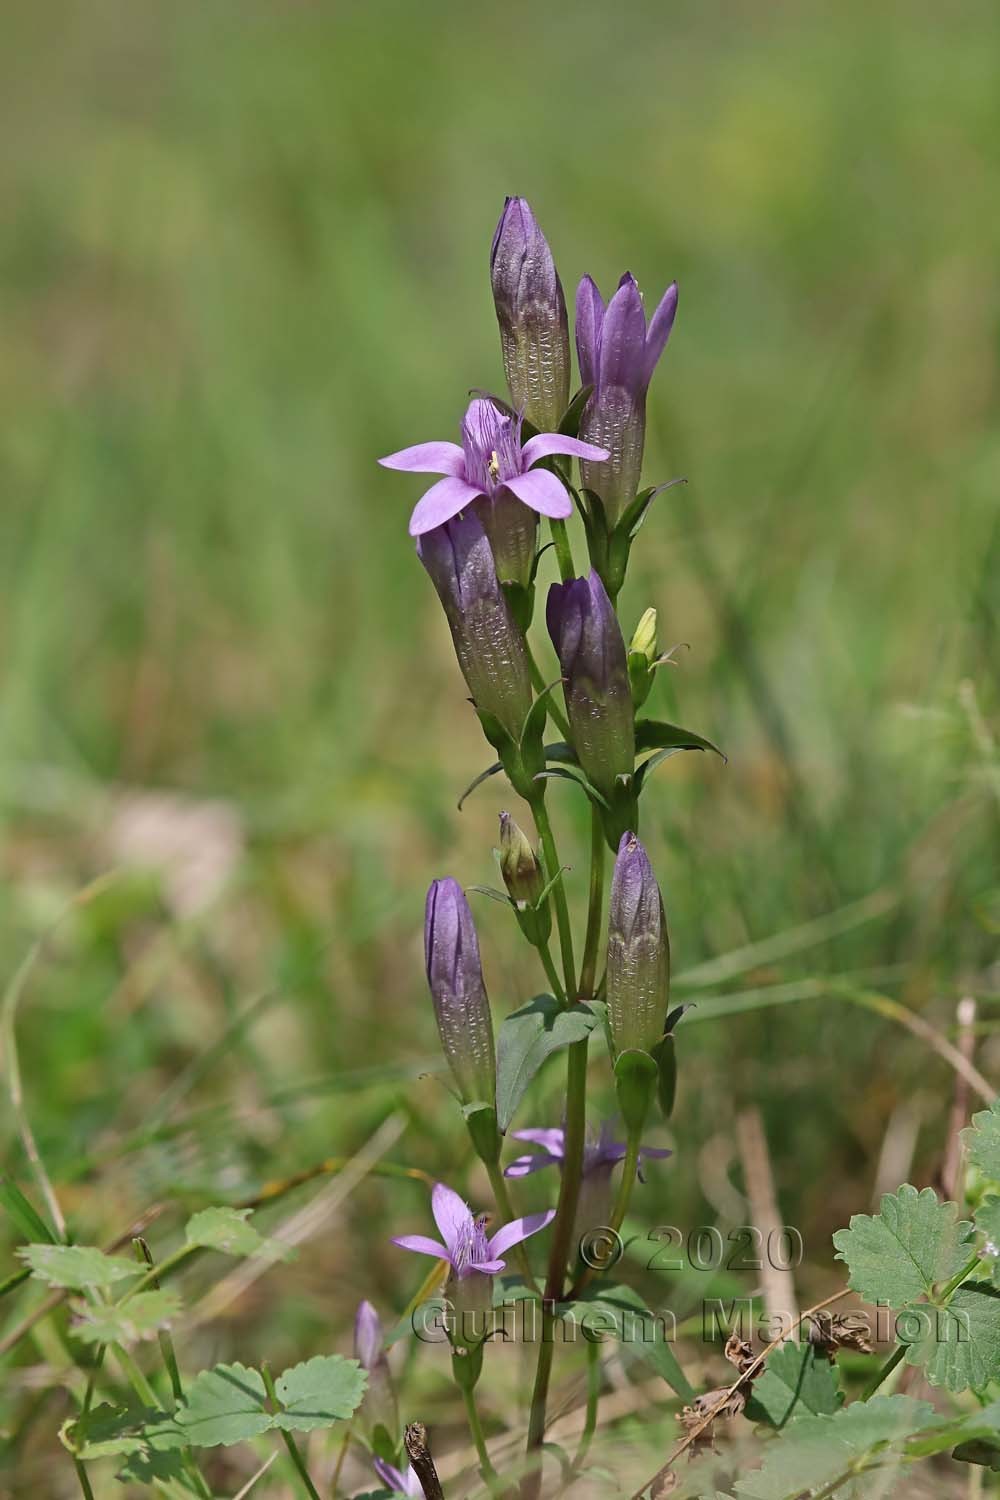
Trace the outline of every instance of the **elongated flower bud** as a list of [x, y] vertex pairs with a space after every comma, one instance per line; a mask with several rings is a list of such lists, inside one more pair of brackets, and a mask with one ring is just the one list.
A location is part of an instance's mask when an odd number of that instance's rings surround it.
[[482, 971], [477, 935], [466, 897], [455, 879], [434, 880], [428, 891], [425, 918], [425, 953], [426, 969], [443, 1050], [464, 1103], [479, 1101], [492, 1105], [495, 1099], [496, 1071], [492, 1022]]
[[522, 829], [507, 812], [501, 812], [499, 858], [501, 873], [509, 895], [514, 903], [519, 924], [527, 939], [535, 945], [547, 941], [551, 931], [551, 913], [547, 899], [539, 908], [538, 903], [546, 885], [545, 874], [534, 848]]
[[551, 251], [525, 199], [508, 196], [496, 229], [491, 250], [491, 280], [500, 332], [504, 367], [513, 403], [539, 431], [556, 431], [568, 404], [570, 376], [569, 332], [565, 299]]
[[578, 288], [576, 306], [576, 343], [582, 383], [594, 386], [581, 420], [580, 437], [609, 450], [611, 457], [605, 464], [581, 463], [582, 484], [600, 496], [609, 526], [614, 526], [639, 489], [646, 423], [646, 394], [654, 369], [669, 338], [677, 308], [677, 284], [669, 286], [647, 327], [641, 295], [634, 277], [626, 272], [606, 308], [593, 278], [584, 277]]
[[461, 669], [476, 708], [496, 719], [511, 737], [517, 741], [532, 702], [530, 675], [524, 637], [515, 623], [498, 579], [489, 542], [480, 520], [468, 510], [418, 538], [417, 552], [436, 588], [446, 614]]
[[[374, 1306], [369, 1301], [362, 1301], [357, 1309], [354, 1331], [354, 1353], [363, 1370], [368, 1374], [368, 1383], [357, 1419], [366, 1437], [377, 1449], [380, 1442], [392, 1451], [398, 1438], [398, 1414], [394, 1390], [384, 1345], [384, 1335], [381, 1321]], [[384, 1429], [385, 1437], [378, 1433], [379, 1426]]]
[[610, 1030], [616, 1054], [631, 1048], [651, 1053], [663, 1034], [669, 991], [669, 942], [662, 898], [645, 849], [634, 833], [626, 832], [621, 839], [614, 870], [609, 905], [609, 928], [607, 962], [607, 999]]
[[624, 641], [615, 611], [599, 575], [593, 569], [587, 577], [551, 586], [547, 603], [547, 625], [561, 665], [566, 706], [571, 728], [573, 745], [583, 770], [595, 787], [609, 799], [613, 794], [617, 777], [633, 775], [635, 755], [634, 717]]
[[634, 705], [636, 709], [640, 708], [647, 698], [652, 687], [654, 678], [654, 663], [657, 657], [657, 613], [655, 608], [649, 607], [642, 616], [628, 648], [628, 669]]

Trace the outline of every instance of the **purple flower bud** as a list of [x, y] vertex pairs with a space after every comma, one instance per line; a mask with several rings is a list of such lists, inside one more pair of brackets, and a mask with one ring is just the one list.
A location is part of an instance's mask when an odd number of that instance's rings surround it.
[[501, 337], [503, 363], [513, 403], [539, 431], [556, 431], [568, 404], [570, 376], [569, 332], [564, 295], [550, 249], [525, 199], [508, 196], [494, 235], [490, 261], [492, 287]]
[[663, 1034], [669, 991], [669, 942], [662, 898], [645, 849], [634, 833], [624, 833], [616, 857], [609, 904], [609, 926], [607, 964], [607, 1000], [609, 1025], [616, 1054], [631, 1048], [651, 1053]]
[[495, 1099], [496, 1071], [492, 1021], [483, 978], [477, 935], [466, 897], [455, 880], [448, 878], [432, 882], [427, 895], [424, 936], [427, 978], [434, 1004], [442, 1047], [464, 1103], [479, 1101], [492, 1105]]
[[383, 1330], [377, 1311], [369, 1301], [365, 1300], [359, 1304], [356, 1315], [354, 1333], [354, 1348], [355, 1356], [364, 1370], [370, 1372], [383, 1355]]
[[489, 541], [480, 520], [471, 512], [465, 512], [418, 538], [417, 553], [434, 584], [446, 613], [460, 667], [476, 708], [496, 719], [514, 740], [518, 740], [533, 699], [525, 641], [514, 620], [498, 580]]
[[634, 714], [629, 681], [625, 646], [618, 619], [599, 575], [592, 569], [588, 577], [552, 585], [547, 600], [547, 625], [560, 662], [573, 745], [581, 766], [593, 785], [608, 799], [614, 793], [617, 777], [633, 775], [635, 756]]
[[676, 312], [678, 295], [676, 283], [669, 286], [647, 327], [639, 288], [631, 273], [625, 273], [607, 308], [593, 279], [586, 275], [578, 287], [576, 307], [576, 342], [582, 383], [595, 387], [581, 419], [580, 436], [611, 451], [610, 461], [596, 465], [586, 460], [581, 462], [582, 484], [601, 497], [609, 525], [613, 526], [634, 498], [639, 488], [644, 445], [646, 392], [652, 375], [669, 337]]
[[369, 1301], [362, 1301], [357, 1309], [354, 1332], [354, 1353], [361, 1366], [368, 1374], [368, 1383], [357, 1419], [370, 1439], [380, 1425], [392, 1440], [397, 1436], [399, 1423], [395, 1394], [384, 1345], [383, 1328], [376, 1309]]

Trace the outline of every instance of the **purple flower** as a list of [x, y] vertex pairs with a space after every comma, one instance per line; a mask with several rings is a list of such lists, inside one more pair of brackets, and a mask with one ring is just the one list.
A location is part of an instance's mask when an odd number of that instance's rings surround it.
[[378, 460], [385, 467], [413, 472], [445, 475], [423, 495], [410, 518], [409, 531], [412, 536], [421, 536], [452, 519], [483, 495], [491, 501], [508, 492], [540, 515], [565, 519], [573, 509], [565, 487], [551, 470], [533, 468], [541, 459], [554, 455], [575, 456], [595, 464], [609, 457], [606, 449], [556, 433], [543, 432], [521, 444], [521, 417], [507, 414], [488, 398], [475, 398], [469, 405], [461, 428], [462, 446], [446, 441], [422, 443]]
[[453, 878], [433, 881], [427, 893], [424, 933], [426, 972], [433, 1001], [442, 1047], [464, 1103], [479, 1101], [492, 1105], [495, 1099], [496, 1071], [492, 1021], [482, 971], [478, 940], [472, 916], [465, 894]]
[[369, 1301], [365, 1300], [359, 1304], [356, 1315], [354, 1333], [354, 1348], [355, 1356], [364, 1370], [370, 1372], [384, 1355], [383, 1348], [383, 1330], [377, 1311]]
[[437, 1183], [432, 1192], [432, 1210], [442, 1242], [420, 1235], [393, 1237], [393, 1243], [405, 1249], [447, 1261], [454, 1279], [460, 1281], [476, 1276], [491, 1276], [505, 1269], [505, 1262], [501, 1257], [510, 1249], [546, 1227], [555, 1216], [555, 1209], [530, 1215], [511, 1222], [488, 1238], [485, 1229], [487, 1215], [474, 1216], [462, 1198], [445, 1184]]
[[581, 466], [582, 484], [600, 496], [611, 527], [638, 492], [644, 446], [646, 393], [652, 374], [669, 338], [676, 312], [678, 296], [676, 282], [668, 287], [648, 326], [638, 285], [631, 273], [626, 273], [606, 308], [595, 281], [586, 275], [579, 285], [576, 302], [576, 343], [582, 384], [594, 386], [579, 428], [586, 438], [610, 450], [610, 462], [598, 470], [585, 461]]
[[[515, 1138], [537, 1145], [540, 1149], [517, 1158], [504, 1170], [507, 1177], [522, 1177], [552, 1165], [562, 1166], [564, 1158], [564, 1129], [528, 1128], [510, 1133]], [[606, 1121], [601, 1124], [599, 1135], [588, 1139], [584, 1147], [583, 1174], [585, 1178], [611, 1171], [626, 1156], [626, 1144], [615, 1139], [612, 1121]], [[640, 1161], [668, 1158], [672, 1153], [668, 1149], [642, 1147], [639, 1153]]]
[[423, 535], [417, 543], [418, 555], [434, 584], [446, 614], [458, 661], [476, 709], [493, 717], [513, 740], [518, 740], [533, 699], [526, 645], [498, 580], [489, 540], [477, 515], [468, 512]]
[[619, 778], [633, 776], [635, 757], [634, 716], [624, 641], [618, 619], [599, 574], [592, 569], [588, 577], [552, 585], [547, 599], [547, 627], [560, 662], [573, 745], [582, 768], [594, 786], [610, 801]]
[[393, 1465], [380, 1458], [375, 1458], [374, 1463], [375, 1471], [384, 1485], [393, 1493], [422, 1500], [424, 1491], [415, 1472], [409, 1465], [404, 1473]]
[[525, 199], [508, 196], [493, 238], [490, 260], [491, 281], [499, 327], [505, 372], [514, 405], [540, 430], [557, 428], [568, 404], [570, 377], [569, 335], [565, 299], [550, 249]]
[[616, 1054], [628, 1048], [651, 1052], [663, 1035], [669, 988], [670, 958], [668, 933], [661, 894], [644, 847], [634, 833], [627, 832], [622, 836], [616, 859], [609, 902], [609, 923], [607, 965], [607, 998], [609, 1027]]

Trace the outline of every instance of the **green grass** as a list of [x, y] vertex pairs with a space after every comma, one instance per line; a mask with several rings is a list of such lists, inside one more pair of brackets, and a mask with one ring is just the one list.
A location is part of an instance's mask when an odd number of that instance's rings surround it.
[[[404, 530], [417, 485], [375, 468], [375, 456], [427, 436], [453, 436], [468, 388], [502, 382], [487, 270], [488, 243], [505, 191], [531, 198], [570, 290], [586, 269], [607, 289], [628, 266], [652, 299], [675, 276], [682, 290], [676, 333], [651, 391], [647, 476], [690, 480], [655, 502], [622, 604], [627, 624], [656, 603], [662, 643], [689, 642], [650, 704], [722, 744], [730, 764], [679, 756], [657, 772], [644, 830], [663, 878], [679, 972], [886, 891], [883, 916], [726, 977], [722, 991], [891, 969], [880, 985], [947, 1032], [961, 994], [982, 996], [978, 1067], [997, 1078], [998, 785], [1000, 226], [991, 209], [1000, 162], [1000, 22], [994, 5], [720, 4], [479, 8], [452, 3], [135, 5], [39, 6], [8, 17], [0, 81], [0, 789], [3, 982], [77, 889], [116, 863], [112, 814], [126, 790], [164, 788], [229, 804], [245, 847], [227, 891], [205, 916], [181, 922], [158, 881], [127, 873], [62, 924], [28, 981], [17, 1019], [28, 1116], [78, 1238], [107, 1240], [156, 1199], [208, 1202], [251, 1196], [264, 1180], [361, 1147], [393, 1107], [406, 1125], [390, 1159], [460, 1179], [466, 1158], [441, 1088], [415, 1076], [435, 1053], [419, 958], [423, 891], [433, 875], [488, 882], [496, 813], [511, 794], [492, 781], [457, 815], [456, 795], [489, 758], [465, 699], [435, 599]], [[914, 1098], [919, 1111], [914, 1180], [931, 1181], [942, 1157], [952, 1072], [914, 1037], [824, 991], [819, 998], [707, 1021], [713, 986], [683, 1043], [674, 1157], [638, 1210], [652, 1222], [713, 1222], [740, 1107], [763, 1108], [783, 1212], [806, 1239], [803, 1297], [830, 1286], [832, 1230], [869, 1204], [886, 1125]], [[256, 1348], [275, 1364], [345, 1343], [360, 1295], [399, 1314], [412, 1290], [387, 1235], [427, 1219], [422, 1189], [378, 1179], [363, 1184], [291, 1268], [275, 1270], [221, 1320], [177, 1339], [186, 1367]], [[59, 1354], [51, 1339], [18, 1344], [3, 1417], [12, 1494], [73, 1493], [73, 1471], [53, 1435], [70, 1408], [37, 1392], [30, 1372]], [[505, 1012], [539, 985], [498, 909], [483, 903], [482, 938], [492, 996]], [[568, 788], [550, 798], [582, 906], [586, 823]], [[421, 1414], [451, 1413], [431, 1360], [423, 1362]], [[22, 1317], [35, 1293], [11, 1292], [0, 1307], [0, 1336]], [[175, 1242], [179, 1217], [170, 1209], [149, 1235], [159, 1256]], [[6, 1170], [29, 1183], [12, 1124], [3, 1134]], [[184, 1283], [190, 1305], [220, 1274], [207, 1262]], [[538, 1090], [536, 1112], [555, 1110], [555, 1078]]]

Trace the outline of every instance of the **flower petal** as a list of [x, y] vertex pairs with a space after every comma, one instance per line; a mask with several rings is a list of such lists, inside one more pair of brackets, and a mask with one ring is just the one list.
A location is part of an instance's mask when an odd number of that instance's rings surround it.
[[554, 1156], [562, 1158], [564, 1151], [564, 1132], [562, 1128], [554, 1127], [546, 1128], [526, 1128], [511, 1132], [511, 1137], [538, 1145]]
[[541, 459], [551, 455], [565, 455], [593, 461], [602, 461], [610, 457], [609, 452], [605, 449], [578, 439], [556, 433], [541, 433], [528, 440], [522, 450], [522, 459], [525, 467], [529, 468]]
[[640, 292], [634, 277], [627, 273], [622, 279], [607, 308], [602, 332], [598, 381], [601, 390], [609, 386], [623, 387], [636, 399], [643, 394], [648, 383], [645, 368], [645, 349], [646, 323]]
[[406, 1495], [410, 1492], [406, 1487], [407, 1482], [405, 1476], [398, 1468], [377, 1456], [374, 1460], [374, 1468], [380, 1480], [394, 1493]]
[[575, 332], [578, 362], [582, 386], [594, 385], [596, 381], [601, 330], [606, 306], [592, 277], [585, 275], [577, 288]]
[[488, 1246], [489, 1254], [494, 1257], [502, 1256], [505, 1251], [546, 1227], [555, 1218], [555, 1209], [540, 1213], [533, 1214], [513, 1221], [500, 1229], [490, 1240]]
[[676, 314], [678, 302], [678, 289], [675, 281], [667, 289], [650, 322], [645, 341], [645, 362], [647, 384], [651, 377], [670, 335]]
[[641, 1147], [639, 1153], [639, 1160], [666, 1159], [674, 1153], [669, 1149], [659, 1148]]
[[505, 485], [518, 499], [540, 514], [552, 518], [564, 519], [572, 514], [572, 503], [566, 490], [558, 478], [549, 470], [532, 470], [527, 473], [513, 477], [505, 481]]
[[449, 1252], [445, 1245], [439, 1243], [426, 1236], [418, 1235], [393, 1237], [391, 1242], [396, 1245], [406, 1250], [428, 1255], [443, 1260], [450, 1260]]
[[431, 1203], [434, 1219], [445, 1243], [449, 1248], [449, 1252], [453, 1252], [459, 1237], [468, 1234], [472, 1219], [471, 1211], [463, 1199], [453, 1190], [443, 1183], [436, 1183], [433, 1189]]
[[505, 1177], [517, 1178], [529, 1175], [542, 1169], [558, 1163], [560, 1159], [549, 1153], [544, 1151], [535, 1153], [529, 1153], [517, 1158], [506, 1167], [504, 1173]]
[[420, 536], [444, 524], [468, 506], [484, 492], [459, 477], [450, 476], [440, 480], [427, 491], [418, 503], [410, 517], [409, 532], [411, 536]]
[[470, 1262], [469, 1271], [479, 1274], [494, 1275], [505, 1269], [505, 1261], [498, 1259], [489, 1259], [485, 1260]]
[[379, 459], [379, 464], [384, 467], [397, 470], [459, 476], [464, 475], [464, 454], [460, 445], [447, 441], [433, 441], [411, 446]]

